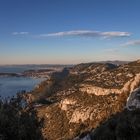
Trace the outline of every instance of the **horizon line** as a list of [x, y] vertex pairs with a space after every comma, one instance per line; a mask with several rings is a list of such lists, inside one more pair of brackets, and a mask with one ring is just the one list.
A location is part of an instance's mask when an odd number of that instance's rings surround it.
[[120, 60], [114, 59], [116, 60], [104, 60], [90, 61], [85, 62], [83, 61], [84, 62], [74, 63], [34, 63], [26, 64], [28, 63], [18, 64], [13, 64], [15, 63], [11, 64], [0, 64], [0, 66], [9, 66], [22, 65], [75, 65], [83, 63], [92, 63], [97, 62], [95, 63], [100, 62], [113, 61], [118, 61], [127, 62], [136, 61], [140, 59], [130, 60]]

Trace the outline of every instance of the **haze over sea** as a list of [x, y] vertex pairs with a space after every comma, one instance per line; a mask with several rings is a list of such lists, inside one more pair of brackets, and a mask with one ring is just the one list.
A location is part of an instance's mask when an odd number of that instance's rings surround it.
[[[5, 76], [0, 76], [0, 96], [3, 97], [10, 97], [16, 95], [16, 93], [21, 91], [24, 90], [29, 91], [31, 90], [38, 84], [45, 79], [41, 78], [38, 78], [24, 77]], [[34, 70], [38, 69], [42, 69], [46, 67], [45, 65], [17, 65], [18, 66], [14, 65], [12, 67], [12, 65], [10, 66], [0, 66], [0, 73], [21, 73], [25, 71], [26, 70], [34, 69]]]

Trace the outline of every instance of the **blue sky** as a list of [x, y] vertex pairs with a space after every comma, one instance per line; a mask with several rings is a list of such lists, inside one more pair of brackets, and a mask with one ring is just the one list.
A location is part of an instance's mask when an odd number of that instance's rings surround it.
[[135, 60], [140, 58], [140, 32], [139, 28], [140, 22], [140, 0], [0, 0], [0, 64], [71, 64], [76, 63], [97, 61], [108, 60]]

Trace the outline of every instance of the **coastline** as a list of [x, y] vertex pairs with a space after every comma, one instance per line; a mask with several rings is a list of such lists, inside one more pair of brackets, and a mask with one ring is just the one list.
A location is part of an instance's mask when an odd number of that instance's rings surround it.
[[[42, 82], [47, 81], [49, 78], [50, 80], [51, 75], [56, 72], [60, 72], [62, 71], [64, 67], [62, 66], [54, 66], [50, 67], [50, 66], [43, 68], [45, 67], [40, 67], [40, 70], [37, 66], [37, 68], [33, 67], [29, 67], [25, 69], [22, 69], [22, 72], [20, 66], [16, 67], [10, 67], [10, 69], [4, 67], [0, 69], [0, 96], [3, 98], [9, 97], [16, 96], [16, 94], [21, 92], [21, 94], [24, 89], [25, 93], [30, 93], [34, 91], [38, 88], [38, 90], [41, 84], [42, 86]], [[19, 69], [20, 67], [20, 71]]]

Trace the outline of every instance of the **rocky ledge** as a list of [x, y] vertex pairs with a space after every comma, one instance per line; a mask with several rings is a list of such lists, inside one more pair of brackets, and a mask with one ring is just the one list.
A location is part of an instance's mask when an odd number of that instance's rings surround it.
[[73, 139], [76, 140], [117, 140], [115, 139], [124, 140], [139, 140], [140, 138], [139, 130], [140, 128], [140, 91], [140, 87], [136, 89], [135, 89], [128, 97], [125, 109], [120, 112], [113, 115], [107, 120], [104, 122], [102, 122], [100, 126], [95, 129], [91, 130], [90, 132], [84, 133]]
[[[137, 101], [133, 102], [129, 99], [127, 102], [127, 98], [132, 96], [132, 94], [136, 91], [134, 90], [140, 86], [140, 65], [139, 61], [135, 61], [130, 63], [118, 66], [111, 64], [94, 63], [82, 64], [76, 66], [70, 69], [65, 70], [61, 72], [54, 73], [46, 82], [33, 92], [29, 94], [30, 98], [29, 102], [40, 103], [42, 104], [36, 107], [39, 117], [43, 117], [45, 122], [44, 127], [42, 131], [44, 139], [53, 140], [71, 140], [80, 135], [85, 135], [88, 140], [89, 136], [84, 134], [92, 134], [92, 131], [99, 127], [102, 122], [104, 122], [113, 115], [123, 111], [127, 108], [130, 109], [133, 104], [139, 107]], [[136, 99], [138, 100], [138, 94]], [[45, 100], [47, 102], [41, 102]], [[109, 138], [105, 140], [110, 140]]]

